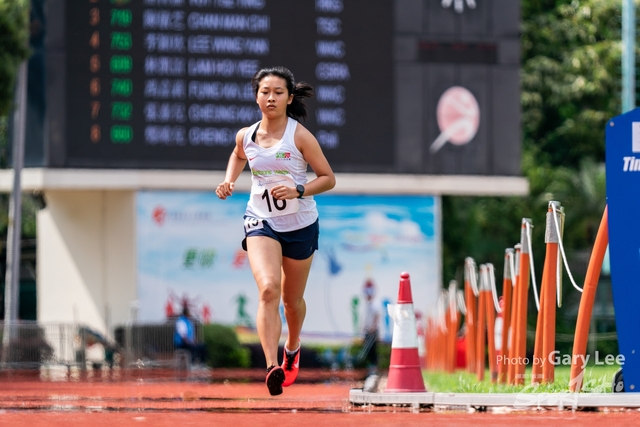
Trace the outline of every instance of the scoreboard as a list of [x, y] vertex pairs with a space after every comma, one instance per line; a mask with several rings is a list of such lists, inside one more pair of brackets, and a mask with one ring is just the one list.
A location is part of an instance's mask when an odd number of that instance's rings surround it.
[[[45, 28], [44, 46], [31, 43], [27, 139], [25, 165], [57, 168], [99, 168], [224, 170], [238, 130], [261, 119], [249, 79], [263, 67], [284, 66], [292, 71], [297, 81], [306, 81], [315, 88], [315, 97], [306, 100], [309, 115], [303, 123], [317, 138], [335, 172], [398, 174], [511, 176], [521, 175], [520, 38], [520, 3], [513, 0], [483, 0], [447, 2], [427, 0], [32, 0], [32, 11], [46, 10], [46, 18], [31, 28]], [[35, 99], [44, 91], [47, 99]]]
[[315, 97], [306, 101], [309, 116], [302, 123], [314, 133], [335, 171], [369, 171], [392, 170], [394, 159], [393, 134], [392, 3], [386, 0], [367, 0], [366, 4], [344, 0], [52, 0], [63, 18], [60, 61], [49, 61], [49, 72], [61, 77], [55, 81], [63, 97], [49, 100], [48, 108], [55, 108], [60, 123], [59, 154], [52, 156], [53, 167], [224, 169], [234, 144], [236, 131], [257, 121], [261, 118], [249, 80], [260, 68], [281, 65], [291, 69], [297, 81], [306, 81], [315, 88]]

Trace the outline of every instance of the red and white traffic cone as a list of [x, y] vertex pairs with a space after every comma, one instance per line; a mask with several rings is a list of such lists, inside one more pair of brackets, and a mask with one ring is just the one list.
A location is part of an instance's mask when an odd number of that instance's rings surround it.
[[394, 321], [394, 326], [391, 350], [391, 356], [387, 384], [384, 392], [422, 392], [426, 391], [423, 380], [418, 349], [418, 341], [409, 275], [407, 272], [402, 272], [400, 281], [397, 305], [390, 307], [390, 315]]

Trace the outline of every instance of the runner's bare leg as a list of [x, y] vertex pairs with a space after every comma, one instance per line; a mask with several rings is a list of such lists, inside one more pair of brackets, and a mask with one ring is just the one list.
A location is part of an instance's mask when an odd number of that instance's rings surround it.
[[282, 265], [282, 298], [284, 306], [284, 311], [288, 329], [288, 339], [286, 344], [286, 348], [291, 351], [297, 349], [302, 327], [306, 314], [306, 304], [303, 298], [311, 265], [313, 257], [313, 255], [304, 260], [297, 260], [283, 256]]
[[256, 323], [259, 337], [265, 355], [267, 366], [278, 365], [278, 346], [282, 330], [282, 325], [279, 312], [279, 308], [281, 293], [281, 266], [282, 260], [280, 243], [272, 238], [264, 236], [251, 236], [246, 239], [250, 266], [259, 291], [259, 299]]

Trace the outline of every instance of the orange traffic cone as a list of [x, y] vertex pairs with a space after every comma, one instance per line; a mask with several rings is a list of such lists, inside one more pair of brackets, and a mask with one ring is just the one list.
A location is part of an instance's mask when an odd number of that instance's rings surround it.
[[407, 272], [401, 272], [397, 305], [389, 308], [394, 312], [390, 313], [394, 321], [390, 363], [387, 384], [385, 392], [426, 392], [422, 375], [418, 350], [418, 343], [416, 325], [409, 275]]

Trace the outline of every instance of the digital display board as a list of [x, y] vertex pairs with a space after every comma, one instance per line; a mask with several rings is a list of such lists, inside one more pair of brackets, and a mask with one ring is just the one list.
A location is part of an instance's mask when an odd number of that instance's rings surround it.
[[[337, 0], [53, 0], [64, 7], [64, 64], [49, 63], [50, 67], [62, 66], [64, 77], [64, 101], [61, 105], [64, 122], [63, 155], [58, 154], [52, 166], [65, 167], [224, 169], [234, 144], [236, 131], [259, 120], [261, 115], [249, 82], [259, 68], [281, 65], [291, 69], [297, 81], [306, 81], [315, 87], [315, 97], [306, 101], [308, 116], [302, 123], [314, 133], [335, 171], [391, 171], [394, 165], [392, 43], [393, 5], [387, 0], [367, 0], [366, 7], [360, 2]], [[49, 108], [56, 108], [56, 100], [49, 100]]]
[[[237, 130], [259, 120], [260, 114], [249, 81], [257, 69], [279, 65], [288, 67], [299, 81], [306, 81], [315, 87], [316, 97], [306, 100], [309, 111], [305, 125], [317, 138], [335, 172], [396, 174], [521, 176], [520, 29], [520, 3], [512, 0], [478, 0], [467, 2], [372, 0], [364, 2], [341, 0], [46, 0], [46, 17], [31, 24], [43, 30], [44, 47], [32, 41], [33, 56], [29, 63], [29, 104], [25, 163], [26, 167], [225, 170]], [[44, 86], [45, 96], [35, 98]], [[37, 7], [45, 0], [32, 0]]]

